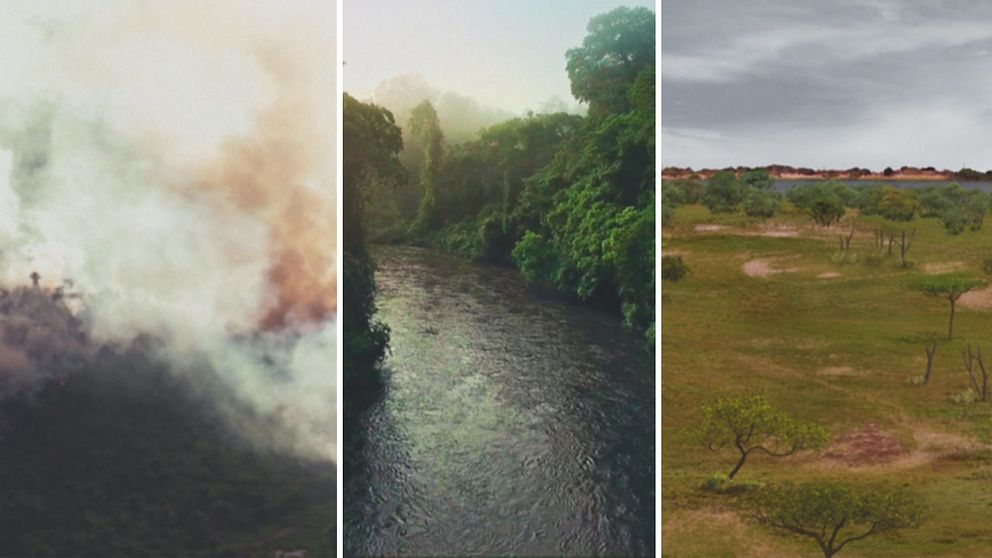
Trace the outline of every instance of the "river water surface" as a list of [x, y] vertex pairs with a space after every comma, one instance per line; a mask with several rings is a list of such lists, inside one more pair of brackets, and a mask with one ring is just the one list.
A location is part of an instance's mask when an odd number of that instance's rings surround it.
[[623, 331], [616, 317], [589, 308], [539, 298], [529, 292], [516, 270], [475, 264], [434, 251], [404, 247], [376, 249], [379, 317], [391, 326], [391, 356], [385, 361], [385, 394], [361, 418], [345, 445], [345, 555], [575, 554], [654, 555], [655, 390], [653, 357], [643, 350], [641, 340]]

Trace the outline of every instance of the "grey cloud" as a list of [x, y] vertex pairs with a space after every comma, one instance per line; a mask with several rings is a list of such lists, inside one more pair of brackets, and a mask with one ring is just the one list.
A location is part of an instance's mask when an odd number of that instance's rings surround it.
[[[992, 167], [992, 158], [981, 151], [982, 120], [988, 122], [988, 100], [992, 85], [987, 71], [992, 49], [992, 5], [986, 3], [944, 2], [702, 2], [666, 2], [662, 11], [663, 164], [713, 166], [778, 163], [845, 167], [853, 165], [908, 164], [955, 166], [964, 160], [977, 167]], [[887, 143], [879, 139], [908, 133]]]

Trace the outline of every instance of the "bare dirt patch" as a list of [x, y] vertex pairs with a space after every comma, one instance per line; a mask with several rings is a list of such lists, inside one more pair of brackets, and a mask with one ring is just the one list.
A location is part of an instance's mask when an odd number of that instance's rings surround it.
[[711, 224], [697, 224], [694, 228], [694, 232], [707, 233], [713, 233], [717, 232], [739, 236], [755, 236], [775, 238], [789, 238], [798, 237], [801, 231], [795, 227], [771, 225], [763, 225], [755, 229], [735, 228], [723, 225]]
[[949, 262], [936, 262], [924, 264], [921, 269], [928, 274], [939, 274], [962, 270], [965, 268], [965, 263], [961, 261], [953, 261]]
[[824, 376], [838, 377], [851, 376], [856, 376], [857, 372], [854, 368], [847, 366], [833, 366], [821, 368], [817, 371], [817, 375]]
[[849, 466], [870, 465], [890, 462], [908, 453], [907, 449], [902, 446], [895, 438], [879, 429], [875, 424], [871, 423], [864, 427], [846, 433], [835, 440], [823, 455], [824, 460], [836, 461]]
[[838, 278], [842, 276], [842, 274], [838, 272], [824, 272], [817, 275], [817, 278], [823, 279]]
[[772, 258], [759, 258], [745, 262], [742, 267], [742, 272], [750, 277], [766, 277], [780, 273], [787, 273], [799, 271], [799, 268], [779, 268], [772, 266], [776, 260]]
[[962, 295], [958, 301], [958, 305], [967, 309], [982, 310], [992, 310], [992, 286], [984, 289], [971, 291]]
[[794, 227], [776, 226], [764, 226], [755, 231], [742, 232], [741, 234], [751, 236], [758, 236], [776, 238], [789, 238], [798, 237], [800, 233], [800, 230]]
[[727, 229], [727, 227], [723, 225], [709, 224], [698, 224], [693, 228], [697, 232], [718, 232]]
[[872, 467], [899, 468], [910, 468], [930, 464], [940, 460], [952, 459], [978, 451], [988, 449], [988, 445], [977, 442], [963, 435], [927, 429], [918, 429], [913, 434], [915, 448], [907, 448], [892, 435], [884, 431], [871, 422], [866, 426], [848, 432], [837, 438], [820, 457], [820, 465], [831, 467], [868, 468]]

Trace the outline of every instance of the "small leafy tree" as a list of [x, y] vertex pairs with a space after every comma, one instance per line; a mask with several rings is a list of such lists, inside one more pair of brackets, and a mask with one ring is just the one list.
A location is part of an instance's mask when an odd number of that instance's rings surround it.
[[900, 189], [886, 185], [879, 203], [879, 213], [887, 219], [898, 221], [909, 221], [915, 216], [918, 206], [916, 195], [913, 191]]
[[822, 226], [829, 226], [839, 222], [846, 212], [843, 204], [837, 196], [829, 195], [823, 195], [813, 200], [807, 210], [816, 223]]
[[778, 193], [770, 190], [760, 189], [752, 186], [744, 200], [744, 210], [747, 215], [752, 217], [769, 218], [774, 215], [780, 203], [781, 197]]
[[925, 277], [919, 280], [915, 284], [916, 289], [931, 297], [947, 299], [950, 305], [950, 313], [947, 338], [951, 339], [953, 335], [953, 325], [956, 303], [962, 295], [977, 288], [983, 287], [986, 283], [983, 279], [966, 275], [952, 273]]
[[747, 188], [754, 188], [762, 190], [771, 190], [774, 185], [774, 181], [766, 169], [752, 169], [745, 172], [741, 177], [741, 181]]
[[742, 467], [749, 455], [756, 452], [775, 457], [787, 456], [804, 449], [814, 449], [824, 446], [827, 440], [827, 431], [817, 424], [797, 419], [771, 406], [763, 395], [722, 398], [713, 403], [701, 405], [702, 418], [698, 427], [698, 434], [704, 445], [715, 453], [727, 448], [734, 448], [739, 454], [738, 460], [727, 476], [732, 479]]
[[706, 192], [703, 198], [703, 204], [714, 213], [731, 213], [737, 210], [738, 205], [743, 201], [746, 191], [744, 187], [732, 171], [721, 171], [714, 174], [706, 183]]
[[846, 485], [827, 482], [813, 482], [795, 485], [786, 484], [761, 490], [745, 503], [744, 514], [762, 524], [783, 531], [814, 540], [826, 558], [831, 558], [849, 544], [884, 532], [917, 527], [924, 521], [924, 508], [918, 501], [906, 492], [877, 486], [865, 491], [857, 491]]
[[939, 217], [947, 232], [952, 235], [957, 235], [964, 231], [968, 223], [968, 216], [963, 208], [956, 206], [952, 206], [942, 211]]

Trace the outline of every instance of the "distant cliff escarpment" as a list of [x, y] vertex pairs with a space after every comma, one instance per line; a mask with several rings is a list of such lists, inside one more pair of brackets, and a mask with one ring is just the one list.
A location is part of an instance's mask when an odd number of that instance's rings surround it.
[[765, 169], [774, 180], [825, 180], [830, 179], [853, 180], [863, 180], [930, 181], [992, 181], [992, 170], [982, 172], [967, 168], [956, 171], [935, 169], [934, 167], [922, 167], [903, 166], [897, 169], [888, 167], [879, 172], [866, 168], [854, 167], [846, 170], [816, 169], [773, 164], [763, 167], [729, 167], [721, 169], [701, 169], [695, 170], [690, 167], [665, 167], [662, 171], [662, 179], [684, 179], [693, 177], [707, 179], [717, 172], [726, 170], [740, 174], [753, 169]]

